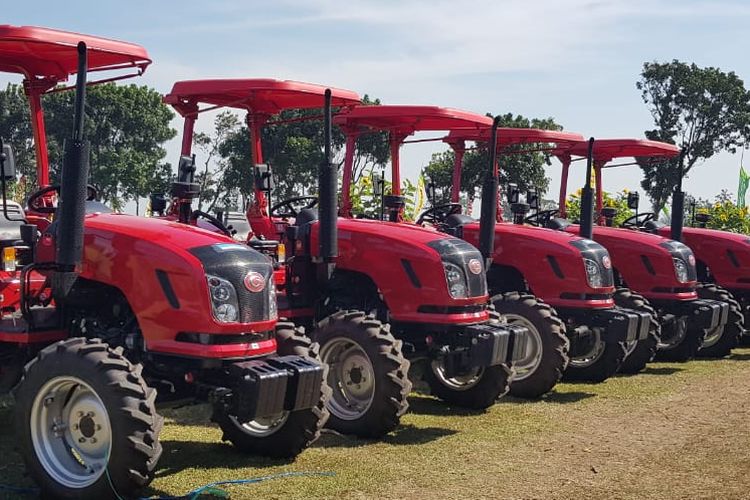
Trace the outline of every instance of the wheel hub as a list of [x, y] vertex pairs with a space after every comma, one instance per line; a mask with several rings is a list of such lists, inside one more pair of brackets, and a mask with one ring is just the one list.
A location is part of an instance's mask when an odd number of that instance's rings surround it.
[[668, 328], [664, 328], [662, 331], [663, 333], [658, 344], [658, 348], [662, 350], [668, 350], [678, 346], [686, 337], [688, 328], [688, 321], [686, 316], [682, 316], [675, 319]]
[[526, 343], [524, 354], [522, 359], [513, 362], [514, 373], [511, 379], [513, 381], [518, 381], [523, 380], [533, 375], [541, 363], [543, 355], [543, 343], [540, 333], [530, 320], [522, 316], [513, 314], [503, 314], [508, 324], [513, 324], [522, 326], [528, 329], [529, 333], [529, 339]]
[[329, 409], [335, 416], [344, 420], [354, 420], [362, 416], [371, 406], [375, 391], [375, 374], [371, 361], [362, 347], [350, 339], [341, 337], [332, 339], [322, 346], [320, 354], [322, 361], [329, 365], [328, 383], [333, 388], [333, 395], [329, 403]]
[[606, 345], [602, 338], [600, 329], [596, 327], [591, 328], [587, 328], [587, 333], [579, 337], [579, 340], [571, 351], [570, 365], [579, 368], [584, 368], [592, 365], [600, 359], [606, 348]]

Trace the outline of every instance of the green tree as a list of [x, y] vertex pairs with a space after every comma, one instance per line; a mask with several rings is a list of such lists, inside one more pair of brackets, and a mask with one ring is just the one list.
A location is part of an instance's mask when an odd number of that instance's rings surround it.
[[[551, 165], [549, 153], [536, 151], [539, 145], [515, 145], [498, 157], [501, 184], [515, 183], [524, 191], [530, 188], [537, 188], [541, 194], [545, 193], [549, 185], [549, 180], [545, 175], [545, 165]], [[460, 193], [462, 202], [470, 206], [481, 190], [481, 186], [488, 167], [488, 148], [481, 146], [467, 150], [463, 159]], [[455, 155], [452, 149], [439, 153], [435, 153], [423, 171], [425, 178], [435, 186], [437, 198], [444, 201], [449, 198], [451, 189]], [[500, 127], [526, 128], [530, 127], [549, 130], [562, 130], [561, 126], [556, 123], [553, 118], [539, 119], [532, 119], [510, 113], [501, 116]]]
[[[616, 209], [616, 214], [613, 220], [613, 224], [616, 228], [624, 221], [635, 214], [632, 210], [628, 208], [627, 201], [628, 190], [627, 189], [615, 193], [603, 192], [603, 207], [611, 207]], [[579, 221], [581, 210], [581, 188], [577, 192], [570, 194], [566, 200], [566, 208], [567, 218], [572, 221]]]
[[[747, 207], [738, 207], [734, 196], [726, 190], [722, 190], [715, 198], [713, 203], [707, 200], [696, 200], [696, 213], [703, 213], [708, 214], [709, 218], [707, 224], [708, 228], [744, 234], [750, 234], [750, 215]], [[691, 221], [689, 213], [686, 217], [686, 224]]]
[[29, 113], [28, 102], [24, 94], [22, 87], [18, 85], [8, 84], [5, 91], [0, 91], [0, 137], [7, 144], [11, 144], [14, 150], [17, 172], [25, 178], [34, 179], [36, 166], [35, 153]]
[[636, 86], [653, 117], [656, 128], [645, 132], [647, 138], [675, 144], [682, 149], [681, 155], [668, 162], [650, 162], [644, 159], [638, 161], [645, 175], [641, 185], [651, 198], [654, 213], [659, 213], [676, 187], [680, 170], [685, 176], [697, 165], [722, 151], [734, 152], [744, 138], [750, 137], [750, 93], [745, 89], [743, 81], [733, 72], [726, 73], [714, 67], [701, 68], [696, 65], [674, 60], [668, 63], [644, 63], [640, 79]]
[[199, 165], [195, 165], [199, 170], [196, 175], [196, 180], [201, 186], [197, 209], [202, 210], [205, 204], [209, 212], [213, 211], [219, 201], [222, 206], [230, 205], [229, 198], [237, 193], [236, 185], [227, 183], [228, 179], [226, 173], [228, 162], [221, 154], [228, 138], [240, 128], [240, 120], [234, 112], [224, 111], [217, 115], [214, 121], [214, 128], [211, 134], [196, 132], [193, 137], [193, 142], [200, 153]]

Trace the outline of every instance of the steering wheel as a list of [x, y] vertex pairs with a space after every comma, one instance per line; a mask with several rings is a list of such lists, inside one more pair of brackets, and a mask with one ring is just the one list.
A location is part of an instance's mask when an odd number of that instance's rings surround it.
[[536, 213], [525, 218], [524, 221], [526, 223], [541, 227], [546, 227], [548, 222], [559, 213], [559, 209], [549, 209], [547, 210], [537, 211]]
[[462, 210], [462, 205], [458, 203], [446, 203], [448, 204], [437, 205], [428, 209], [421, 214], [416, 221], [416, 225], [421, 225], [425, 222], [429, 222], [433, 225], [443, 223], [448, 216], [455, 214], [460, 214]]
[[[56, 212], [58, 206], [47, 206], [43, 205], [43, 200], [53, 193], [59, 197], [60, 193], [60, 184], [55, 185], [50, 185], [40, 189], [31, 194], [27, 202], [27, 206], [35, 212], [46, 214], [51, 214]], [[86, 185], [87, 192], [86, 201], [95, 201], [98, 197], [98, 189], [92, 185]]]
[[[319, 198], [315, 196], [301, 196], [286, 199], [272, 206], [270, 213], [270, 216], [282, 218], [297, 217], [300, 210], [313, 208], [318, 205]], [[300, 205], [305, 205], [300, 208], [295, 208]], [[287, 210], [281, 210], [285, 208]]]
[[648, 222], [656, 219], [655, 214], [651, 212], [644, 212], [630, 217], [621, 223], [619, 227], [632, 229], [635, 228], [640, 228]]
[[196, 220], [196, 222], [198, 218], [202, 218], [208, 221], [212, 225], [217, 228], [220, 232], [229, 237], [232, 237], [234, 231], [228, 227], [216, 217], [209, 214], [200, 210], [194, 210], [191, 215], [191, 219]]

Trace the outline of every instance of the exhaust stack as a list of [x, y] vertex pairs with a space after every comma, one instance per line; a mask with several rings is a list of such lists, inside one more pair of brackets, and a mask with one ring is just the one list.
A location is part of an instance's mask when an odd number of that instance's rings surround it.
[[591, 180], [593, 165], [593, 156], [594, 138], [590, 137], [588, 145], [587, 163], [586, 174], [586, 180], [582, 190], [581, 199], [580, 224], [580, 236], [589, 239], [593, 239], [593, 191], [591, 187]]
[[682, 236], [684, 224], [684, 210], [685, 194], [682, 190], [683, 168], [682, 169], [684, 155], [681, 153], [679, 157], [679, 163], [677, 167], [678, 173], [677, 185], [676, 186], [672, 197], [671, 218], [671, 239], [678, 241], [682, 241]]
[[489, 158], [489, 169], [482, 185], [479, 239], [479, 249], [486, 261], [491, 261], [494, 250], [494, 246], [495, 228], [497, 216], [497, 198], [499, 182], [499, 178], [498, 171], [496, 167], [497, 157], [497, 131], [500, 121], [500, 116], [494, 118], [491, 131]]
[[333, 264], [338, 256], [337, 233], [337, 180], [338, 171], [332, 160], [332, 143], [331, 126], [332, 122], [331, 99], [331, 90], [327, 89], [325, 93], [324, 116], [324, 157], [319, 167], [319, 175], [318, 179], [319, 187], [319, 251], [320, 257], [326, 268], [329, 277], [333, 269]]
[[74, 126], [72, 138], [65, 141], [57, 222], [56, 238], [56, 271], [52, 277], [52, 292], [56, 300], [63, 300], [70, 291], [77, 278], [83, 252], [85, 205], [89, 165], [89, 142], [84, 139], [84, 111], [86, 95], [87, 61], [87, 48], [85, 42], [78, 42], [78, 66], [74, 115]]

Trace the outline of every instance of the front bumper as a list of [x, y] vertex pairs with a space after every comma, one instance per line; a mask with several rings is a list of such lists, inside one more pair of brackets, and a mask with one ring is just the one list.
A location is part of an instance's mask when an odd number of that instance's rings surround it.
[[276, 415], [284, 411], [293, 411], [307, 409], [316, 405], [320, 399], [320, 395], [323, 378], [323, 365], [306, 357], [292, 355], [239, 362], [228, 366], [229, 388], [217, 389], [216, 394], [229, 413], [241, 422], [247, 422], [259, 417]]
[[662, 310], [668, 314], [678, 317], [686, 316], [691, 327], [708, 331], [718, 327], [722, 327], [728, 322], [729, 304], [725, 302], [708, 299], [696, 299], [691, 301], [670, 302], [662, 304], [658, 304]]
[[524, 355], [529, 334], [528, 328], [520, 326], [489, 323], [466, 326], [461, 332], [456, 334], [452, 345], [442, 347], [441, 354], [446, 377], [453, 377], [476, 369], [485, 368], [502, 364], [512, 365], [514, 361], [521, 359]]
[[565, 319], [570, 319], [573, 323], [590, 328], [601, 328], [607, 341], [620, 342], [643, 340], [648, 337], [650, 326], [650, 313], [615, 306], [607, 309], [559, 309]]

